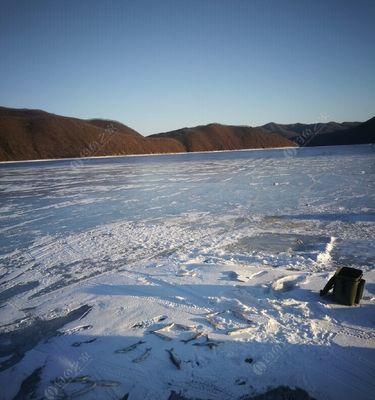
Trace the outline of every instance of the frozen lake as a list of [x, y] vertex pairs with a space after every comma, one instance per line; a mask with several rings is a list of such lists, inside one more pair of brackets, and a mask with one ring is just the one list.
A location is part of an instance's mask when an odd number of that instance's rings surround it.
[[[301, 387], [317, 399], [369, 399], [374, 391], [374, 332], [375, 276], [373, 272], [375, 224], [375, 146], [365, 145], [333, 147], [142, 156], [0, 164], [0, 278], [0, 383], [7, 386], [0, 398], [11, 398], [19, 392], [22, 381], [31, 375], [37, 396], [97, 398], [120, 398], [129, 392], [129, 399], [167, 399], [172, 390], [191, 397], [227, 399], [263, 391], [269, 386], [285, 385]], [[364, 300], [360, 308], [345, 308], [321, 299], [316, 294], [336, 268], [343, 265], [361, 268], [367, 281]], [[213, 348], [181, 342], [191, 330], [218, 341]], [[78, 370], [67, 378], [62, 389], [56, 382], [75, 363], [81, 362], [83, 353], [85, 360]], [[181, 362], [181, 371], [174, 367], [166, 351], [173, 347]], [[342, 389], [331, 387], [324, 369], [342, 383]], [[144, 342], [123, 356], [115, 351], [139, 341]], [[167, 340], [149, 332], [160, 327]], [[271, 362], [264, 359], [264, 354], [271, 354]], [[244, 355], [254, 361], [244, 363]], [[319, 366], [322, 358], [325, 362], [323, 370]]]

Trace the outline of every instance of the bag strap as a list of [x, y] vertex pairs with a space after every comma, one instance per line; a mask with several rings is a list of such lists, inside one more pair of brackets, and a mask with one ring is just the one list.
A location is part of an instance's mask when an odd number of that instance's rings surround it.
[[331, 289], [333, 287], [336, 280], [336, 278], [341, 269], [341, 267], [337, 269], [335, 273], [329, 280], [325, 286], [321, 291], [320, 289], [320, 296], [326, 295]]

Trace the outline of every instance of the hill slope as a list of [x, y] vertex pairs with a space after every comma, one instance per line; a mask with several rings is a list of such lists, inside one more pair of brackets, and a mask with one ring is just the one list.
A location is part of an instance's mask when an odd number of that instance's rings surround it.
[[344, 122], [340, 123], [334, 122], [307, 124], [298, 123], [290, 124], [280, 124], [272, 122], [259, 127], [263, 129], [263, 130], [271, 132], [280, 134], [282, 136], [294, 141], [300, 145], [304, 145], [304, 137], [308, 138], [314, 135], [322, 135], [336, 131], [342, 131], [353, 128], [360, 125], [360, 122]]
[[60, 116], [37, 110], [22, 110], [0, 107], [0, 161], [59, 158], [129, 154], [139, 154], [175, 152], [182, 152], [186, 150], [178, 141], [171, 139], [152, 139], [146, 138], [134, 130], [118, 122], [102, 120], [85, 120]]
[[293, 143], [276, 134], [266, 134], [259, 129], [244, 127], [227, 126], [215, 124], [194, 128], [188, 128], [177, 131], [146, 137], [132, 129], [118, 122], [98, 119], [85, 120], [60, 116], [39, 110], [13, 109], [0, 107], [0, 161], [80, 157], [114, 155], [165, 153], [175, 153], [189, 151], [229, 150], [236, 149], [293, 146]]
[[168, 153], [225, 150], [250, 149], [298, 146], [315, 146], [368, 143], [375, 143], [375, 117], [362, 124], [357, 122], [305, 124], [281, 124], [271, 123], [255, 128], [247, 126], [239, 126], [212, 124], [175, 130], [145, 137], [129, 127], [118, 122], [98, 119], [86, 120], [61, 116], [39, 110], [15, 109], [0, 107], [0, 161], [44, 159], [118, 155]]
[[375, 143], [375, 116], [369, 120], [359, 125], [349, 129], [336, 131], [323, 134], [319, 134], [312, 138], [308, 145], [311, 146], [343, 145], [372, 143]]
[[177, 140], [182, 143], [188, 152], [201, 151], [226, 150], [231, 150], [251, 148], [260, 148], [281, 147], [296, 146], [293, 142], [275, 133], [265, 132], [259, 128], [254, 128], [246, 126], [235, 126], [216, 124], [211, 124], [190, 128], [184, 128], [177, 130], [153, 135], [150, 137], [169, 138]]

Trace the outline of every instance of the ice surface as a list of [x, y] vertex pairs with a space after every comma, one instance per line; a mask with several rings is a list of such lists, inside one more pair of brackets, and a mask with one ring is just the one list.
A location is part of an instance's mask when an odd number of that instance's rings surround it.
[[228, 250], [238, 252], [251, 253], [255, 252], [269, 254], [284, 254], [282, 253], [307, 254], [311, 257], [314, 253], [318, 255], [325, 251], [328, 245], [331, 241], [331, 237], [283, 233], [263, 233], [256, 235], [242, 238], [236, 243], [228, 246]]
[[[129, 392], [129, 399], [167, 399], [172, 390], [191, 398], [235, 399], [281, 385], [299, 386], [318, 399], [370, 399], [374, 391], [375, 305], [374, 240], [375, 227], [374, 147], [366, 145], [288, 150], [247, 151], [151, 156], [86, 159], [79, 164], [69, 161], [0, 164], [0, 280], [0, 370], [1, 398], [27, 397], [26, 387], [33, 386], [39, 397], [121, 398]], [[366, 286], [362, 306], [351, 308], [335, 305], [317, 295], [336, 267], [342, 265], [360, 268], [365, 272]], [[169, 350], [181, 361], [181, 369], [176, 368]], [[91, 306], [90, 311], [79, 318], [77, 312]], [[20, 385], [28, 376], [34, 385]], [[139, 342], [132, 350], [117, 352]]]

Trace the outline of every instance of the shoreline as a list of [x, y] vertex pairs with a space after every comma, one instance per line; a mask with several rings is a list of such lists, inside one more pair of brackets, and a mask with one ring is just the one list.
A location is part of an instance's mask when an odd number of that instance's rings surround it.
[[166, 156], [175, 155], [187, 155], [196, 154], [215, 153], [238, 152], [264, 151], [279, 150], [285, 150], [296, 149], [296, 150], [308, 148], [324, 148], [358, 146], [373, 146], [373, 143], [365, 143], [363, 144], [337, 145], [327, 146], [300, 146], [302, 147], [295, 146], [281, 147], [259, 148], [238, 149], [230, 150], [213, 150], [203, 151], [189, 152], [167, 153], [158, 153], [136, 154], [112, 155], [100, 156], [78, 157], [60, 158], [42, 159], [24, 160], [20, 160], [0, 161], [0, 166], [4, 165], [20, 163], [48, 162], [61, 161], [72, 161], [85, 160], [113, 158], [134, 157]]
[[156, 156], [179, 155], [195, 154], [214, 153], [234, 152], [257, 151], [277, 150], [284, 149], [295, 149], [301, 147], [293, 146], [287, 146], [289, 147], [255, 148], [244, 149], [222, 150], [211, 150], [203, 151], [187, 152], [165, 153], [158, 153], [136, 154], [110, 155], [102, 156], [77, 157], [61, 158], [42, 159], [24, 160], [0, 161], [0, 164], [18, 163], [22, 163], [27, 162], [27, 163], [38, 162], [66, 161], [72, 161], [90, 159], [116, 158], [125, 157], [143, 157]]

